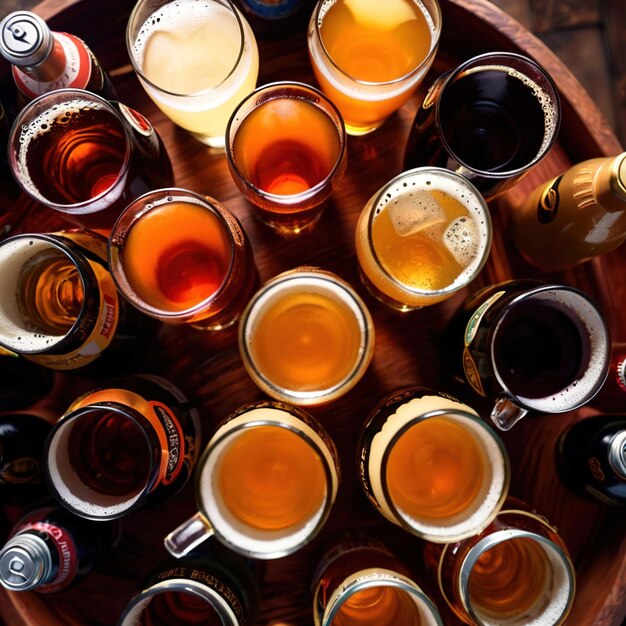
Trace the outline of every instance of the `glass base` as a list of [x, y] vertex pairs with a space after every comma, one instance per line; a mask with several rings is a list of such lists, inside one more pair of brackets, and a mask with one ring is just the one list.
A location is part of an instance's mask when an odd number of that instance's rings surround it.
[[402, 303], [388, 296], [379, 290], [368, 278], [360, 266], [359, 267], [359, 272], [361, 280], [370, 295], [383, 304], [390, 308], [402, 313], [418, 310], [424, 308], [423, 306], [413, 306]]
[[199, 141], [204, 144], [208, 146], [213, 150], [217, 152], [224, 152], [225, 148], [225, 136], [211, 136], [203, 135], [199, 133], [188, 131], [194, 137]]
[[362, 126], [355, 126], [348, 123], [344, 121], [346, 133], [351, 136], [363, 136], [369, 134], [374, 131], [378, 129], [384, 122], [374, 125]]

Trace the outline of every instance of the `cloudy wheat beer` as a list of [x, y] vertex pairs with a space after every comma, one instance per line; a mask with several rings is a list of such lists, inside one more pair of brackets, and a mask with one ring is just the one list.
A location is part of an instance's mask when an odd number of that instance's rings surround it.
[[443, 622], [435, 605], [412, 579], [408, 568], [393, 555], [381, 542], [359, 536], [345, 536], [323, 556], [313, 577], [313, 614], [315, 626], [442, 626]]
[[320, 424], [305, 412], [292, 406], [276, 402], [259, 402], [241, 408], [221, 425], [210, 440], [201, 458], [196, 476], [196, 500], [200, 511], [165, 538], [166, 549], [175, 556], [182, 556], [213, 535], [224, 545], [243, 555], [261, 559], [273, 559], [293, 553], [313, 538], [325, 523], [337, 493], [339, 469], [337, 452], [334, 444]]
[[556, 530], [545, 519], [518, 507], [514, 501], [507, 501], [504, 508], [486, 529], [474, 537], [444, 546], [429, 544], [426, 548], [426, 563], [432, 574], [438, 577], [439, 586], [447, 603], [463, 622], [480, 626], [558, 626], [564, 622], [572, 606], [575, 590], [575, 574], [574, 567], [566, 547]]
[[283, 273], [271, 280], [254, 295], [242, 316], [239, 333], [239, 348], [245, 367], [255, 383], [269, 395], [277, 399], [299, 405], [321, 404], [335, 399], [348, 391], [360, 380], [372, 358], [374, 346], [374, 328], [372, 319], [364, 303], [348, 283], [331, 273], [315, 268], [303, 267]]
[[63, 506], [75, 514], [88, 519], [101, 520], [118, 518], [142, 506], [156, 504], [180, 491], [189, 478], [197, 457], [201, 434], [199, 416], [178, 388], [160, 377], [144, 375], [110, 381], [106, 387], [88, 392], [76, 400], [55, 425], [44, 450], [45, 477], [53, 495]]
[[436, 303], [447, 298], [473, 280], [486, 262], [490, 250], [492, 227], [487, 206], [479, 192], [463, 177], [439, 168], [417, 168], [397, 176], [379, 190], [368, 202], [362, 211], [357, 224], [355, 235], [356, 252], [363, 281], [373, 295], [389, 306], [404, 311]]
[[503, 443], [470, 407], [445, 394], [427, 389], [414, 387], [389, 395], [376, 407], [363, 427], [359, 444], [359, 470], [362, 487], [370, 501], [384, 517], [414, 534], [432, 542], [445, 543], [474, 535], [488, 525], [497, 514], [507, 494], [509, 485], [509, 461]]

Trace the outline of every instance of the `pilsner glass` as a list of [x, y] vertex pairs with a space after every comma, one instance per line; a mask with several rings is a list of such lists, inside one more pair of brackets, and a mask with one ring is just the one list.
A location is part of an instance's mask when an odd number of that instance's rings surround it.
[[442, 546], [430, 543], [425, 549], [425, 561], [430, 572], [438, 578], [438, 583], [445, 600], [458, 617], [466, 623], [481, 626], [558, 626], [564, 623], [571, 608], [575, 592], [575, 569], [567, 549], [557, 530], [542, 517], [518, 507], [514, 501], [508, 501], [495, 519], [482, 533], [463, 541]]
[[345, 536], [321, 559], [313, 578], [313, 614], [315, 626], [444, 626], [438, 611], [430, 599], [412, 579], [408, 568], [380, 542], [360, 536]]
[[349, 284], [330, 272], [310, 267], [303, 267], [283, 273], [271, 280], [253, 296], [242, 316], [239, 331], [239, 347], [244, 365], [255, 383], [266, 393], [276, 399], [299, 405], [309, 405], [326, 403], [343, 395], [357, 383], [365, 372], [372, 358], [374, 347], [374, 324], [363, 302]]
[[360, 481], [367, 497], [384, 517], [415, 535], [433, 542], [444, 543], [469, 537], [482, 530], [495, 518], [508, 492], [510, 468], [504, 443], [470, 407], [443, 393], [413, 386], [384, 398], [369, 417], [362, 430], [358, 447]]
[[491, 248], [492, 228], [490, 216], [486, 203], [474, 186], [461, 176], [440, 168], [418, 168], [400, 174], [380, 189], [367, 203], [360, 215], [355, 232], [355, 244], [362, 280], [371, 293], [388, 306], [403, 311], [415, 309], [442, 301], [464, 287], [473, 280], [485, 264]]
[[233, 179], [246, 198], [254, 204], [260, 219], [282, 234], [295, 234], [310, 230], [320, 218], [326, 201], [337, 186], [345, 170], [347, 156], [345, 131], [342, 118], [335, 105], [316, 89], [305, 84], [289, 82], [277, 82], [259, 88], [239, 104], [229, 122], [226, 133], [226, 154]]
[[348, 134], [361, 136], [378, 128], [386, 118], [403, 105], [419, 85], [433, 62], [438, 46], [441, 29], [441, 12], [437, 0], [387, 0], [383, 3], [364, 0], [320, 0], [310, 20], [308, 36], [308, 48], [315, 76], [323, 91], [337, 105], [343, 116]]
[[258, 277], [251, 246], [243, 228], [235, 216], [213, 198], [182, 189], [161, 189], [144, 194], [126, 208], [115, 224], [109, 242], [109, 259], [112, 275], [122, 295], [133, 305], [145, 314], [167, 323], [178, 324], [186, 323], [200, 329], [219, 330], [235, 322], [257, 285]]
[[325, 523], [337, 494], [339, 475], [339, 462], [335, 445], [321, 425], [301, 409], [279, 402], [258, 402], [241, 408], [223, 422], [209, 442], [200, 460], [196, 478], [196, 500], [200, 511], [165, 538], [165, 546], [173, 556], [184, 556], [212, 535], [229, 548], [245, 556], [260, 559], [274, 559], [293, 553], [311, 540]]
[[126, 43], [131, 63], [145, 91], [160, 109], [176, 124], [192, 133], [197, 139], [214, 148], [223, 148], [227, 121], [238, 102], [255, 88], [259, 65], [257, 44], [250, 26], [230, 0], [140, 0], [134, 7], [127, 24]]

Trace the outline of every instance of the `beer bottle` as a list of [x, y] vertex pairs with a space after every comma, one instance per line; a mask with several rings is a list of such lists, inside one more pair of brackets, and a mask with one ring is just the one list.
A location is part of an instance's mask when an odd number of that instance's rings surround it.
[[245, 16], [256, 36], [262, 39], [271, 40], [285, 39], [304, 29], [312, 11], [314, 2], [310, 0], [234, 0]]
[[596, 415], [582, 420], [568, 428], [561, 436], [557, 444], [557, 466], [560, 477], [569, 488], [580, 495], [606, 504], [618, 506], [626, 504], [626, 415]]
[[35, 590], [41, 593], [54, 593], [66, 588], [79, 578], [91, 571], [96, 561], [112, 548], [117, 546], [121, 537], [121, 526], [119, 522], [92, 522], [79, 518], [60, 508], [46, 508], [32, 512], [19, 521], [8, 541], [0, 551], [0, 584], [7, 589], [13, 591]]
[[93, 53], [81, 39], [72, 34], [52, 31], [44, 20], [35, 14], [28, 11], [16, 11], [6, 16], [0, 23], [0, 53], [12, 66], [12, 73], [22, 104], [46, 92], [63, 88], [78, 88], [97, 93], [107, 98], [115, 97], [112, 85]]
[[23, 409], [34, 404], [46, 396], [52, 388], [54, 381], [54, 375], [52, 371], [32, 363], [27, 360], [5, 351], [0, 347], [0, 411], [11, 411]]
[[512, 217], [512, 233], [514, 241], [522, 255], [531, 263], [541, 269], [549, 271], [559, 271], [615, 249], [626, 239], [626, 152], [615, 157], [591, 159], [573, 166], [559, 176], [536, 188]]
[[0, 416], [0, 504], [23, 504], [27, 502], [32, 502], [44, 496], [47, 492], [42, 477], [40, 465], [45, 442], [52, 428], [48, 422], [34, 414], [8, 414]]

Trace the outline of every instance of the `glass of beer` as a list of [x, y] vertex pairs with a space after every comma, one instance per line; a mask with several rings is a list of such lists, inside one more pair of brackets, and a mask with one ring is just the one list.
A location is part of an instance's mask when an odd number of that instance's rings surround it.
[[463, 175], [472, 182], [488, 200], [517, 182], [532, 167], [544, 158], [556, 140], [561, 116], [558, 92], [551, 78], [537, 63], [528, 58], [514, 53], [497, 52], [480, 55], [468, 60], [435, 81], [418, 110], [409, 135], [404, 157], [404, 169], [428, 165], [444, 167]]
[[256, 623], [259, 607], [259, 592], [255, 574], [243, 559], [225, 549], [219, 550], [213, 549], [209, 555], [163, 560], [151, 573], [141, 589], [131, 600], [117, 622], [117, 626], [155, 625], [164, 626], [196, 625], [215, 626], [250, 626]]
[[109, 242], [109, 259], [112, 275], [122, 295], [133, 305], [145, 314], [167, 323], [177, 324], [186, 323], [200, 329], [219, 330], [235, 322], [258, 284], [258, 276], [250, 243], [241, 225], [235, 216], [214, 199], [186, 190], [173, 188], [156, 190], [143, 195], [125, 209], [114, 226]]
[[211, 438], [200, 460], [196, 478], [196, 501], [200, 511], [165, 538], [165, 546], [173, 556], [184, 556], [212, 535], [225, 546], [245, 556], [258, 559], [274, 559], [293, 553], [310, 541], [324, 525], [336, 496], [339, 477], [339, 462], [335, 445], [321, 425], [301, 409], [286, 404], [268, 401], [244, 406], [224, 421]]
[[572, 287], [531, 280], [515, 280], [489, 286], [467, 299], [450, 322], [445, 334], [447, 367], [451, 374], [467, 383], [476, 396], [486, 399], [492, 422], [501, 430], [507, 430], [529, 413], [547, 414], [571, 411], [585, 404], [597, 394], [606, 379], [610, 363], [610, 334], [601, 312], [588, 295]]
[[437, 0], [386, 0], [383, 4], [366, 0], [320, 0], [310, 20], [308, 35], [308, 48], [315, 76], [323, 91], [337, 105], [344, 119], [348, 135], [363, 135], [376, 129], [395, 111], [403, 105], [417, 88], [432, 64], [437, 50], [441, 29], [441, 12]]
[[320, 217], [326, 201], [337, 186], [346, 168], [346, 136], [342, 118], [335, 105], [316, 89], [304, 84], [279, 81], [259, 88], [239, 104], [229, 122], [226, 133], [226, 154], [233, 179], [246, 198], [255, 206], [258, 218], [282, 234], [295, 234], [310, 230]]
[[413, 579], [407, 567], [380, 542], [360, 535], [346, 535], [322, 557], [313, 578], [313, 614], [315, 626], [443, 626], [443, 622], [435, 605]]
[[470, 283], [484, 266], [490, 251], [492, 235], [491, 219], [486, 203], [474, 186], [461, 176], [440, 168], [418, 168], [400, 174], [380, 189], [367, 203], [360, 215], [355, 232], [356, 251], [363, 282], [374, 296], [392, 308], [407, 311], [442, 301]]
[[466, 623], [482, 626], [529, 626], [558, 626], [564, 623], [571, 608], [575, 592], [575, 569], [566, 546], [556, 530], [543, 518], [518, 506], [514, 501], [508, 501], [492, 523], [479, 534], [466, 540], [446, 545], [428, 544], [425, 550], [426, 566], [438, 580], [439, 587], [447, 603], [457, 616]]
[[200, 444], [201, 428], [198, 414], [181, 391], [167, 380], [155, 376], [137, 375], [128, 378], [109, 381], [105, 387], [90, 391], [75, 400], [54, 427], [46, 443], [43, 455], [44, 476], [52, 494], [62, 506], [78, 516], [94, 520], [106, 520], [119, 518], [141, 507], [157, 504], [179, 492], [186, 483], [195, 464]]
[[242, 316], [239, 328], [239, 350], [246, 369], [256, 384], [266, 393], [276, 399], [298, 405], [322, 404], [335, 399], [349, 391], [363, 376], [372, 358], [375, 338], [373, 321], [364, 303], [351, 286], [333, 273], [311, 267], [303, 267], [283, 273], [266, 283], [252, 298]]
[[81, 227], [109, 231], [120, 212], [133, 199], [152, 188], [167, 186], [173, 184], [173, 170], [165, 148], [156, 131], [144, 116], [120, 103], [113, 104], [92, 93], [76, 89], [63, 89], [47, 93], [32, 101], [19, 113], [10, 132], [8, 157], [12, 173], [25, 192], [42, 204], [62, 213], [65, 218]]
[[437, 543], [445, 543], [469, 537], [484, 529], [497, 515], [508, 492], [510, 477], [508, 455], [501, 440], [473, 409], [446, 394], [414, 386], [384, 398], [374, 410], [363, 427], [358, 445], [360, 480], [366, 495], [378, 511], [390, 521], [419, 537]]
[[145, 91], [160, 109], [177, 125], [187, 130], [199, 140], [213, 148], [223, 148], [226, 125], [230, 116], [238, 102], [255, 88], [259, 67], [258, 50], [254, 35], [248, 23], [230, 0], [139, 0], [130, 15], [126, 33], [126, 43], [131, 63]]

